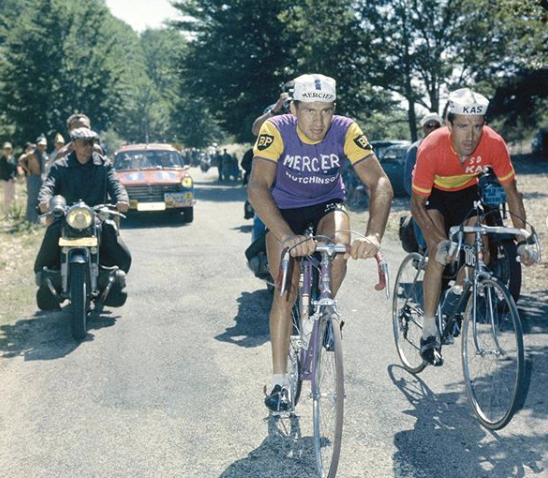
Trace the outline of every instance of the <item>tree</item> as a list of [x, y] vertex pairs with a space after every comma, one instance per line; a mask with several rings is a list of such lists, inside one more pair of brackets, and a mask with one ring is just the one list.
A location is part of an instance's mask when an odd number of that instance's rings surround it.
[[213, 0], [174, 1], [174, 5], [188, 20], [173, 23], [175, 27], [187, 33], [192, 39], [188, 45], [188, 52], [181, 65], [180, 74], [186, 91], [194, 98], [199, 100], [197, 114], [211, 112], [223, 130], [234, 135], [238, 141], [251, 141], [251, 122], [270, 104], [278, 97], [281, 85], [293, 77], [292, 63], [289, 54], [292, 42], [279, 14], [293, 3], [288, 0], [236, 0], [229, 2]]

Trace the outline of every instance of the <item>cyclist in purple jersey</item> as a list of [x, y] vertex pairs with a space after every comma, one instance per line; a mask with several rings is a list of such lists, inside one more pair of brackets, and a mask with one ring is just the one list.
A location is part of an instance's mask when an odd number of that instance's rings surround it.
[[[308, 225], [313, 224], [316, 234], [333, 237], [336, 242], [350, 245], [350, 223], [344, 204], [346, 194], [341, 175], [344, 160], [350, 160], [357, 175], [371, 190], [370, 211], [365, 237], [352, 241], [350, 253], [334, 258], [332, 283], [334, 295], [344, 279], [347, 259], [370, 258], [377, 254], [386, 225], [393, 193], [390, 183], [360, 127], [352, 119], [335, 115], [336, 84], [334, 79], [315, 74], [301, 76], [295, 80], [293, 101], [290, 106], [291, 114], [283, 115], [267, 120], [262, 126], [255, 144], [253, 167], [248, 189], [248, 197], [254, 209], [269, 229], [266, 240], [269, 265], [273, 275], [278, 272], [282, 248], [295, 246], [292, 256], [302, 256], [314, 252], [314, 242], [303, 235]], [[271, 411], [286, 411], [288, 406], [286, 367], [292, 327], [291, 310], [296, 298], [298, 286], [298, 271], [295, 267], [290, 293], [283, 297], [275, 292], [270, 316], [270, 327], [273, 367], [270, 392], [265, 399], [265, 404]]]

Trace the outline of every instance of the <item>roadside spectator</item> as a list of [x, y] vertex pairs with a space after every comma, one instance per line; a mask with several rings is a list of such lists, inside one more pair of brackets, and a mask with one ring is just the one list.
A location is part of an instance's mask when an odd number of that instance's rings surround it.
[[243, 157], [241, 162], [241, 166], [244, 171], [243, 182], [243, 186], [247, 185], [251, 172], [253, 156], [253, 148], [249, 148], [246, 152]]
[[13, 149], [11, 143], [5, 142], [3, 146], [3, 152], [0, 158], [0, 183], [3, 194], [3, 199], [2, 208], [5, 216], [8, 217], [15, 195], [15, 180], [17, 176], [17, 163], [12, 153]]
[[229, 180], [232, 172], [232, 158], [230, 154], [229, 155], [226, 148], [223, 148], [223, 153], [221, 157], [222, 171], [222, 178]]
[[277, 102], [267, 107], [264, 111], [262, 115], [255, 120], [252, 126], [252, 135], [257, 136], [263, 123], [268, 119], [274, 116], [282, 114], [290, 114], [289, 105], [290, 101], [291, 103], [294, 87], [294, 81], [292, 80], [284, 84]]
[[37, 210], [38, 202], [38, 195], [42, 182], [42, 177], [44, 173], [46, 164], [48, 157], [46, 153], [47, 143], [45, 136], [41, 135], [36, 142], [36, 148], [32, 151], [23, 155], [20, 159], [20, 165], [24, 171], [26, 176], [27, 194], [26, 217], [26, 221], [32, 223], [39, 223], [39, 218]]
[[[421, 139], [412, 144], [406, 152], [404, 170], [404, 177], [403, 182], [404, 188], [410, 197], [412, 194], [412, 176], [417, 158], [417, 152], [419, 147], [422, 142], [429, 134], [442, 126], [443, 122], [442, 118], [436, 113], [429, 113], [422, 118], [420, 125], [422, 128], [424, 135]], [[413, 225], [415, 232], [415, 236], [419, 245], [425, 245], [425, 241], [422, 232], [415, 221], [413, 219]]]
[[58, 153], [63, 147], [65, 145], [65, 141], [63, 137], [60, 133], [56, 133], [54, 140], [54, 148], [50, 154], [49, 153], [49, 158], [45, 170], [45, 174], [47, 175], [52, 164], [57, 159]]

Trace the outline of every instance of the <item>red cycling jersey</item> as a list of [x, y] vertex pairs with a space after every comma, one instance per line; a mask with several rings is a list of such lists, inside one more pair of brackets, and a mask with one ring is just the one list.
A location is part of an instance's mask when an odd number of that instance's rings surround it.
[[477, 176], [483, 172], [488, 166], [492, 167], [500, 183], [505, 185], [515, 179], [515, 173], [510, 158], [509, 151], [502, 137], [489, 127], [485, 126], [479, 143], [473, 154], [466, 158], [464, 164], [461, 163], [452, 143], [448, 127], [443, 127], [433, 132], [423, 140], [418, 150], [416, 165], [413, 174], [413, 192], [422, 196], [430, 196], [433, 187], [445, 191], [458, 191], [472, 186], [478, 182]]

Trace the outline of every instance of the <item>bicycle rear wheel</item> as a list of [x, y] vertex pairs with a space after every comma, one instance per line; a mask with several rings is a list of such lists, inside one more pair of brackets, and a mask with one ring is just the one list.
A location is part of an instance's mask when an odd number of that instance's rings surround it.
[[462, 359], [464, 376], [469, 400], [477, 417], [485, 427], [495, 430], [503, 428], [511, 419], [518, 407], [523, 385], [525, 363], [524, 358], [523, 337], [520, 319], [515, 303], [508, 290], [499, 280], [492, 278], [481, 280], [478, 284], [478, 290], [474, 301], [474, 294], [470, 297], [465, 314], [462, 337]]
[[394, 287], [392, 312], [393, 316], [393, 331], [398, 354], [402, 363], [406, 370], [414, 374], [419, 373], [427, 366], [420, 355], [420, 340], [422, 336], [423, 318], [423, 282], [426, 260], [423, 255], [415, 252], [410, 254], [405, 257], [398, 271]]
[[339, 318], [335, 310], [327, 306], [319, 324], [319, 338], [312, 391], [313, 397], [314, 444], [317, 466], [320, 477], [325, 478], [334, 478], [336, 475], [340, 454], [342, 435], [344, 404], [344, 385], [342, 348]]

